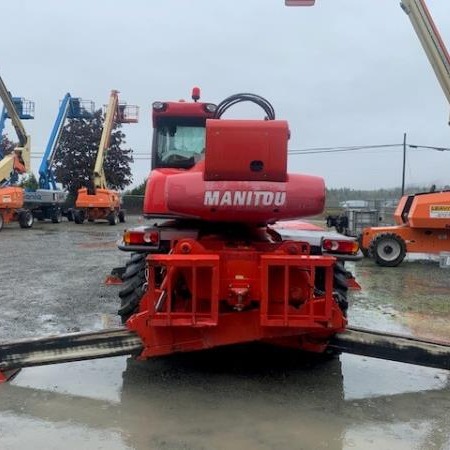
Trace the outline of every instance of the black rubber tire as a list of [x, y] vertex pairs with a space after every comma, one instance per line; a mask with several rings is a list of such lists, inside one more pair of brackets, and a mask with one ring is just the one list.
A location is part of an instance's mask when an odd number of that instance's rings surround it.
[[145, 258], [134, 263], [130, 264], [126, 267], [126, 269], [122, 278], [125, 281], [132, 278], [136, 276], [140, 271], [145, 270]]
[[[345, 317], [347, 316], [348, 304], [347, 296], [348, 292], [347, 270], [345, 268], [343, 262], [337, 261], [334, 266], [333, 281], [333, 296], [337, 304]], [[318, 268], [316, 274], [316, 289], [322, 292], [325, 290], [325, 284], [324, 269]]]
[[145, 259], [146, 255], [147, 254], [141, 253], [133, 253], [130, 258], [126, 263], [126, 267], [134, 263], [140, 262], [140, 261]]
[[61, 210], [57, 210], [52, 213], [52, 218], [51, 216], [52, 223], [61, 223], [62, 221], [62, 214]]
[[24, 210], [19, 213], [19, 223], [20, 227], [25, 229], [30, 228], [32, 227], [34, 222], [34, 218], [30, 210]]
[[80, 210], [73, 210], [73, 218], [75, 223], [78, 224], [83, 224], [85, 220], [85, 216], [84, 211]]
[[402, 238], [394, 233], [383, 233], [376, 236], [371, 242], [369, 249], [369, 254], [375, 261], [378, 265], [386, 267], [396, 267], [403, 261], [406, 255], [406, 243]]
[[138, 310], [140, 301], [144, 293], [144, 285], [146, 281], [145, 276], [146, 263], [145, 254], [133, 254], [126, 265], [126, 269], [122, 277], [124, 283], [119, 291], [119, 296], [121, 300], [121, 305], [118, 311], [118, 313], [121, 317], [122, 324], [126, 322], [130, 316]]
[[347, 299], [348, 289], [348, 273], [344, 266], [344, 262], [337, 261], [334, 266], [333, 287], [333, 294], [335, 299], [337, 303], [346, 318], [349, 304]]
[[118, 214], [119, 221], [120, 223], [124, 223], [126, 222], [125, 217], [125, 212], [122, 210], [120, 210]]
[[107, 217], [107, 218], [109, 225], [113, 226], [118, 224], [119, 223], [119, 219], [116, 211], [112, 211]]
[[0, 232], [3, 228], [4, 224], [4, 219], [2, 214], [0, 212]]
[[141, 299], [144, 293], [143, 285], [132, 292], [132, 293], [122, 299], [121, 300], [121, 306], [118, 311], [118, 313], [121, 317], [121, 320], [123, 324], [138, 310]]
[[137, 288], [143, 284], [143, 280], [138, 276], [136, 276], [130, 279], [129, 279], [123, 283], [119, 292], [119, 296], [120, 298], [124, 298], [128, 296], [130, 294]]

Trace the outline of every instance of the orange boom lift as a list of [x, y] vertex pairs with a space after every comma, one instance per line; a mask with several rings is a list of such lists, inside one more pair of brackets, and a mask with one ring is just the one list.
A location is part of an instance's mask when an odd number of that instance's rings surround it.
[[[362, 233], [361, 246], [379, 265], [391, 267], [399, 265], [408, 252], [425, 253], [438, 253], [450, 250], [450, 190], [449, 191], [421, 193], [402, 197], [394, 214], [395, 226], [365, 228]], [[400, 5], [409, 18], [448, 101], [450, 104], [450, 58], [449, 54], [424, 0], [402, 0]], [[285, 0], [286, 6], [314, 6], [315, 0]]]
[[19, 174], [26, 173], [30, 165], [30, 137], [26, 132], [20, 119], [32, 119], [34, 111], [34, 103], [20, 98], [13, 98], [8, 91], [6, 86], [0, 76], [0, 96], [4, 105], [3, 119], [10, 118], [18, 137], [19, 144], [12, 153], [3, 157], [0, 161], [0, 231], [4, 224], [13, 221], [18, 221], [21, 228], [31, 228], [33, 224], [33, 217], [31, 211], [23, 208], [24, 202], [24, 190], [20, 187], [11, 185], [16, 182]]
[[[396, 266], [401, 263], [407, 253], [439, 253], [450, 250], [450, 191], [442, 191], [403, 196], [398, 205], [394, 215], [396, 226], [386, 227], [372, 227], [364, 229], [362, 235], [362, 246], [379, 265], [390, 267]], [[450, 104], [450, 56], [426, 5], [424, 0], [402, 0], [401, 5], [403, 9], [408, 15], [432, 66], [447, 99]]]
[[106, 112], [103, 130], [95, 163], [92, 180], [89, 187], [79, 189], [73, 213], [75, 223], [82, 224], [86, 219], [90, 221], [101, 220], [107, 220], [110, 225], [115, 225], [119, 222], [125, 222], [125, 214], [121, 207], [120, 197], [118, 192], [107, 188], [107, 183], [104, 171], [104, 163], [110, 143], [111, 134], [115, 123], [138, 123], [138, 107], [124, 103], [119, 103], [118, 95], [120, 91], [112, 90]]

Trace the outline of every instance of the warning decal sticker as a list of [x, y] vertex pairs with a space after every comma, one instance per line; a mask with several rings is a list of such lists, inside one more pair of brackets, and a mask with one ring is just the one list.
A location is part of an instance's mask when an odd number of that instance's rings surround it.
[[430, 208], [430, 218], [450, 218], [450, 205], [431, 205]]

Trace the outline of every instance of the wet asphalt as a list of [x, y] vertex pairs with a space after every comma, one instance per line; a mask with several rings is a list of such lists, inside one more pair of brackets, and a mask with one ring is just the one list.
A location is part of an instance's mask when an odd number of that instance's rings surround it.
[[[123, 357], [22, 370], [11, 383], [0, 385], [0, 449], [276, 449], [450, 449], [450, 379], [449, 372], [348, 355], [329, 360], [255, 344], [182, 355], [175, 355], [143, 362]], [[38, 223], [30, 230], [20, 230], [17, 224], [9, 224], [0, 234], [0, 297], [2, 301], [0, 320], [0, 341], [72, 331], [97, 329], [119, 325], [116, 314], [118, 299], [116, 286], [105, 286], [103, 282], [112, 267], [122, 265], [127, 257], [116, 249], [116, 241], [124, 228], [139, 223], [135, 216], [129, 223], [113, 227], [105, 223], [87, 223], [83, 225]], [[349, 316], [351, 324], [384, 330], [450, 339], [448, 320], [450, 316], [450, 273], [433, 262], [409, 262], [396, 269], [383, 269], [365, 261], [352, 267], [363, 289], [352, 292]]]

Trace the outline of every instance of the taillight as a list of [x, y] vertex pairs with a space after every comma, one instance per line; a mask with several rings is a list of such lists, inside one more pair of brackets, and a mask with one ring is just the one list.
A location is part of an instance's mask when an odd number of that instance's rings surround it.
[[127, 230], [129, 231], [125, 231], [123, 238], [125, 244], [130, 245], [150, 245], [155, 246], [159, 244], [159, 233], [156, 231], [143, 231], [141, 230], [137, 231], [131, 230]]
[[359, 249], [359, 245], [357, 241], [349, 240], [325, 239], [323, 239], [322, 246], [323, 250], [330, 252], [337, 253], [341, 253], [352, 254], [357, 253]]

